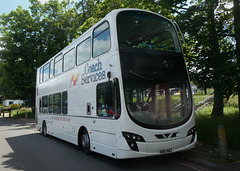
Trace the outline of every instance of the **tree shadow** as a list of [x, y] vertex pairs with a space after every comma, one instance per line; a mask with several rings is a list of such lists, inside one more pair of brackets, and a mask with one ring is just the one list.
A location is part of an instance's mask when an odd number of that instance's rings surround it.
[[[101, 155], [102, 154], [92, 153], [91, 155], [87, 155], [82, 152], [78, 150], [77, 146], [67, 142], [51, 136], [45, 137], [39, 133], [35, 133], [30, 130], [34, 130], [32, 124], [16, 121], [3, 123], [0, 119], [0, 126], [4, 125], [9, 127], [8, 131], [12, 132], [26, 130], [26, 134], [18, 136], [10, 137], [5, 139], [9, 146], [11, 147], [12, 151], [2, 156], [2, 160], [1, 167], [5, 169], [22, 170], [78, 170], [85, 171], [97, 170], [99, 171], [104, 170], [118, 171], [125, 170], [123, 171], [132, 170], [144, 171], [175, 170], [183, 170], [182, 166], [174, 163], [165, 156], [159, 156], [143, 158], [133, 159], [115, 159]], [[184, 170], [188, 170], [190, 168], [184, 168]]]
[[[175, 170], [181, 170], [183, 166], [174, 164], [164, 156], [146, 157], [148, 158], [129, 159], [119, 160], [107, 157], [100, 154], [94, 153], [90, 155], [87, 155], [82, 152], [78, 150], [77, 146], [74, 145], [51, 136], [47, 138], [43, 137], [40, 133], [38, 134], [32, 134], [15, 137], [7, 138], [6, 140], [14, 152], [12, 152], [3, 156], [4, 161], [2, 164], [5, 169], [24, 170], [84, 170], [97, 170], [106, 170], [119, 171], [123, 170], [154, 171], [165, 170], [171, 168]], [[189, 170], [186, 167], [185, 170]]]

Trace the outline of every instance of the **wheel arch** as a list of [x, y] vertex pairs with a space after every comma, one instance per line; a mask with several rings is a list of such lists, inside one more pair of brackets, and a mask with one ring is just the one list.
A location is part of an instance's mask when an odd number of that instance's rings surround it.
[[47, 129], [47, 123], [44, 119], [42, 122], [41, 132], [43, 136], [47, 137], [48, 136], [47, 131], [48, 127]]
[[83, 149], [81, 141], [82, 141], [82, 135], [84, 132], [85, 129], [87, 132], [87, 128], [85, 126], [81, 126], [79, 129], [78, 134], [78, 145], [81, 150]]
[[41, 124], [41, 129], [40, 127], [41, 133], [43, 131], [43, 127], [45, 123], [46, 125], [46, 121], [44, 119]]

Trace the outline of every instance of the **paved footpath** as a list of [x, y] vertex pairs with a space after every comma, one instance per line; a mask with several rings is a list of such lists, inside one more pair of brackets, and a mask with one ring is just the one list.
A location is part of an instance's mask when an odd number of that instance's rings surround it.
[[229, 159], [228, 161], [220, 161], [219, 156], [219, 151], [217, 146], [215, 145], [211, 145], [201, 142], [197, 142], [197, 143], [196, 147], [192, 150], [187, 151], [179, 153], [179, 158], [184, 159], [182, 160], [187, 160], [201, 164], [218, 171], [240, 171], [240, 151], [228, 149]]

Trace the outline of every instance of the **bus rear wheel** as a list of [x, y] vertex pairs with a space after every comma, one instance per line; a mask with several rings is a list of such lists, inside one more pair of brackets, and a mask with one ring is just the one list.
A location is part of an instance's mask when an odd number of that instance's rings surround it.
[[86, 129], [84, 129], [82, 133], [81, 140], [81, 145], [84, 153], [89, 155], [91, 153], [90, 146], [90, 140], [89, 135]]

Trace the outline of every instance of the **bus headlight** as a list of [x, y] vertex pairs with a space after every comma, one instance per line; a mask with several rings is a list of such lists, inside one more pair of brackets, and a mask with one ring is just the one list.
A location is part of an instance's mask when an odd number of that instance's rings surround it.
[[190, 143], [190, 144], [194, 142], [196, 131], [196, 126], [195, 126], [189, 130], [187, 134], [187, 136], [188, 136], [192, 135], [192, 139]]
[[145, 142], [144, 138], [142, 136], [132, 133], [126, 132], [122, 132], [123, 137], [125, 138], [128, 144], [131, 149], [131, 150], [135, 151], [139, 151], [138, 147], [136, 142]]

